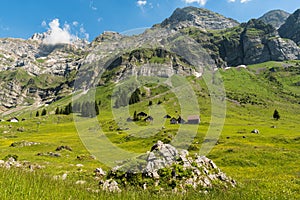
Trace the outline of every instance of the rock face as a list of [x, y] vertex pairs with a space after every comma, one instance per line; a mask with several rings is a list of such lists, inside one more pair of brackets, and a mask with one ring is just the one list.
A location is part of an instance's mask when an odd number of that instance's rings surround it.
[[142, 34], [129, 37], [113, 32], [105, 32], [99, 36], [90, 44], [78, 39], [71, 44], [65, 44], [47, 45], [43, 42], [49, 33], [35, 34], [28, 40], [16, 39], [0, 39], [0, 112], [23, 106], [39, 106], [51, 103], [71, 93], [74, 88], [88, 90], [91, 85], [96, 86], [109, 83], [116, 83], [130, 76], [149, 76], [170, 77], [175, 74], [186, 76], [198, 74], [203, 74], [204, 66], [209, 66], [213, 68], [254, 64], [267, 61], [279, 61], [300, 59], [300, 9], [290, 16], [278, 31], [273, 26], [279, 26], [287, 15], [281, 11], [271, 11], [258, 20], [251, 20], [246, 23], [240, 24], [236, 21], [205, 9], [190, 7], [176, 9], [169, 18], [147, 30]]
[[51, 102], [64, 95], [64, 93], [70, 93], [72, 84], [70, 79], [73, 73], [79, 68], [84, 56], [83, 52], [84, 48], [75, 44], [65, 45], [66, 44], [49, 45], [45, 45], [42, 41], [44, 34], [35, 34], [30, 40], [14, 39], [0, 39], [0, 74], [1, 78], [0, 87], [0, 111], [4, 111], [7, 109], [22, 105], [24, 106], [31, 105], [33, 101], [37, 104]]
[[269, 61], [280, 61], [298, 59], [300, 58], [300, 49], [294, 41], [287, 39], [282, 39], [275, 28], [262, 22], [262, 21], [253, 19], [246, 23], [232, 29], [227, 29], [217, 33], [213, 32], [208, 33], [195, 29], [188, 29], [186, 32], [194, 38], [198, 42], [203, 45], [206, 50], [215, 61], [216, 65], [219, 67], [235, 66], [253, 64]]
[[299, 45], [300, 45], [300, 9], [297, 9], [293, 14], [288, 17], [285, 23], [281, 26], [279, 30], [278, 30], [281, 37], [290, 39], [292, 40]]
[[189, 63], [185, 60], [179, 56], [166, 50], [159, 48], [154, 49], [140, 49], [134, 50], [130, 53], [126, 53], [118, 57], [107, 67], [107, 71], [102, 76], [105, 82], [110, 81], [117, 82], [131, 76], [154, 76], [168, 78], [175, 74], [185, 76], [192, 75], [195, 71]]
[[286, 20], [290, 15], [291, 14], [282, 10], [273, 10], [268, 12], [258, 19], [262, 21], [266, 24], [270, 24], [271, 25], [275, 28], [278, 29], [284, 24]]
[[235, 187], [236, 183], [234, 180], [226, 176], [216, 165], [213, 161], [204, 156], [189, 156], [189, 152], [185, 150], [180, 151], [171, 145], [159, 141], [151, 148], [151, 152], [146, 153], [146, 163], [139, 167], [140, 172], [136, 171], [132, 168], [128, 171], [122, 171], [122, 166], [114, 168], [108, 175], [108, 183], [112, 183], [114, 181], [120, 183], [117, 186], [121, 188], [130, 185], [135, 187], [139, 187], [150, 190], [159, 188], [159, 190], [171, 190], [174, 192], [183, 192], [191, 188], [203, 193], [206, 189], [216, 187], [222, 188]]
[[193, 26], [198, 27], [204, 29], [220, 30], [221, 29], [231, 28], [235, 26], [239, 25], [239, 23], [233, 19], [227, 18], [219, 14], [210, 11], [206, 9], [193, 7], [186, 7], [184, 8], [180, 8], [176, 9], [172, 15], [161, 23], [161, 27], [166, 27], [177, 30], [180, 29], [187, 27]]

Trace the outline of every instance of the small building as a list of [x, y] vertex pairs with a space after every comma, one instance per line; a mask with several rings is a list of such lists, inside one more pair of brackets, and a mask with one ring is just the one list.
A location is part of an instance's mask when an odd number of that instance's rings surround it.
[[147, 117], [148, 116], [145, 112], [141, 112], [136, 115], [139, 117]]
[[6, 121], [10, 122], [17, 123], [19, 122], [19, 119], [15, 117], [11, 118]]
[[173, 117], [173, 118], [170, 119], [170, 124], [177, 124], [178, 123], [177, 119]]
[[185, 122], [185, 121], [180, 115], [177, 120], [178, 124], [184, 124]]
[[188, 120], [187, 123], [190, 124], [200, 124], [200, 117], [197, 115], [190, 115], [192, 116], [188, 116]]
[[148, 122], [152, 122], [154, 120], [153, 117], [149, 116], [145, 118], [144, 121]]

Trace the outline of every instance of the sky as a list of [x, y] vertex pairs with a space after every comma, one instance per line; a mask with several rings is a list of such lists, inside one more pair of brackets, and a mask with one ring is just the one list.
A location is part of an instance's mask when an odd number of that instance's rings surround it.
[[241, 22], [245, 22], [252, 18], [258, 18], [268, 11], [275, 9], [281, 9], [291, 13], [300, 7], [300, 0], [39, 0], [10, 0], [1, 2], [0, 13], [0, 38], [10, 37], [27, 39], [35, 33], [41, 33], [51, 29], [56, 34], [52, 37], [58, 36], [63, 40], [68, 41], [75, 37], [85, 38], [90, 41], [100, 34], [105, 31], [114, 31], [122, 33], [131, 33], [161, 22], [166, 18], [170, 16], [175, 9], [189, 6], [202, 7], [235, 19]]

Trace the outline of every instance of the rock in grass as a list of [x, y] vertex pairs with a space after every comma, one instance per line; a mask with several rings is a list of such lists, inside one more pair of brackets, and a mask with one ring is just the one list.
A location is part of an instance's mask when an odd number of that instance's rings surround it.
[[86, 182], [87, 181], [79, 180], [78, 181], [77, 180], [75, 184], [80, 185], [84, 185]]
[[98, 177], [103, 176], [107, 175], [106, 174], [106, 172], [101, 168], [96, 168], [94, 171], [96, 176]]
[[61, 151], [65, 149], [65, 150], [72, 151], [72, 148], [68, 146], [60, 146], [58, 147], [57, 147], [55, 151]]
[[121, 190], [118, 185], [118, 184], [115, 180], [111, 179], [107, 180], [103, 183], [102, 189], [103, 187], [103, 190], [111, 192], [121, 192]]
[[260, 133], [258, 129], [255, 129], [251, 131], [251, 133], [258, 134]]
[[14, 142], [9, 146], [12, 147], [24, 147], [31, 146], [40, 145], [40, 143], [36, 142], [22, 141], [20, 142]]
[[236, 186], [236, 182], [221, 171], [213, 161], [207, 157], [198, 155], [190, 156], [188, 150], [178, 150], [173, 146], [159, 141], [150, 149], [152, 150], [139, 157], [136, 161], [125, 164], [121, 166], [117, 166], [110, 171], [107, 177], [108, 181], [104, 182], [102, 180], [101, 184], [104, 190], [111, 191], [116, 191], [108, 188], [116, 186], [115, 182], [119, 183], [118, 187], [122, 189], [128, 186], [139, 187], [142, 189], [146, 189], [151, 191], [164, 190], [184, 192], [192, 188], [200, 192], [204, 192], [214, 187], [226, 189], [227, 188]]

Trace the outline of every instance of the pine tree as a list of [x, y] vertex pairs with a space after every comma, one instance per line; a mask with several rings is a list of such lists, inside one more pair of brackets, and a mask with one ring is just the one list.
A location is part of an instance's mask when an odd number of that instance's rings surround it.
[[36, 117], [39, 117], [39, 111], [36, 112]]
[[41, 116], [45, 116], [47, 113], [46, 109], [44, 108], [42, 111]]
[[136, 110], [135, 112], [134, 110], [133, 121], [138, 121], [138, 118]]
[[153, 104], [153, 103], [150, 99], [148, 106], [152, 106]]
[[279, 120], [280, 118], [279, 112], [275, 109], [273, 114], [273, 118], [276, 120]]
[[60, 110], [58, 106], [55, 111], [55, 115], [56, 115], [60, 114]]
[[99, 115], [100, 111], [99, 113], [99, 108], [97, 103], [96, 102], [95, 100], [95, 106], [94, 104], [95, 108], [95, 112], [96, 116]]

